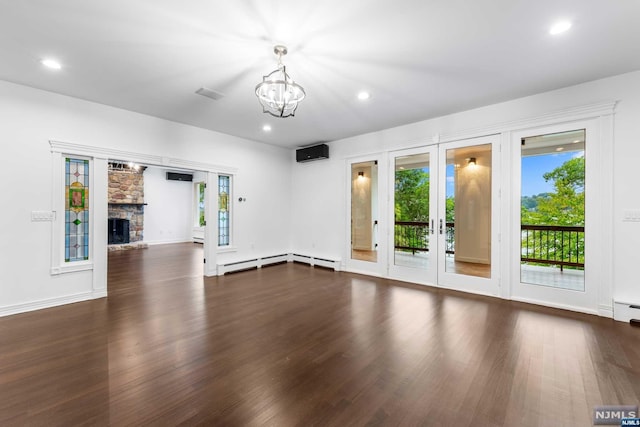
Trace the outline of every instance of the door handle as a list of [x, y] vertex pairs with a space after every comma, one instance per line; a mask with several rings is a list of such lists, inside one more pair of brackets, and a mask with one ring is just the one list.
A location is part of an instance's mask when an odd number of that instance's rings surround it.
[[439, 234], [443, 235], [443, 221], [444, 220], [440, 219], [439, 226]]
[[435, 233], [434, 220], [435, 219], [431, 219], [431, 223], [430, 234], [434, 235], [433, 234]]

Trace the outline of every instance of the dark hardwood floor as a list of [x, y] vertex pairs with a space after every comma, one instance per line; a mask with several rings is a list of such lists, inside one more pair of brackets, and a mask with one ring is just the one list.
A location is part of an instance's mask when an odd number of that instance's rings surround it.
[[285, 264], [203, 280], [200, 245], [178, 244], [109, 254], [109, 298], [0, 318], [0, 426], [45, 425], [203, 425], [344, 426], [355, 425], [512, 426], [590, 426], [594, 405], [640, 403], [640, 328], [602, 318], [299, 265]]

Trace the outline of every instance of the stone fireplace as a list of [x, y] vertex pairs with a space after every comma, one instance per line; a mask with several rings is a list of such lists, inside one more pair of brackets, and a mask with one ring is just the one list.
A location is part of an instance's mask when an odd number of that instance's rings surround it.
[[[108, 174], [108, 204], [109, 234], [110, 250], [146, 247], [143, 242], [144, 222], [144, 173], [145, 167], [120, 163], [110, 163]], [[123, 225], [128, 226], [126, 231], [122, 229]]]

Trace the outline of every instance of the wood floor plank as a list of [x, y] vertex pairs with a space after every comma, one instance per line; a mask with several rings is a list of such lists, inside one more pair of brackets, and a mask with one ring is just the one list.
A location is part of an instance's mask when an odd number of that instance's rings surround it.
[[202, 278], [202, 247], [191, 243], [109, 253], [109, 298], [0, 318], [0, 426], [47, 425], [213, 425], [234, 426], [257, 425], [290, 426], [400, 425], [555, 426], [590, 425], [594, 405], [640, 403], [640, 328], [592, 316], [290, 263], [213, 278]]

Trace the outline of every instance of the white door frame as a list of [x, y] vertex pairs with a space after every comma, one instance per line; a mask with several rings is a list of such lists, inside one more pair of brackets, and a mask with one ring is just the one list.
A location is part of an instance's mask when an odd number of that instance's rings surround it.
[[[594, 118], [520, 130], [512, 133], [510, 146], [511, 150], [512, 183], [511, 214], [512, 226], [510, 236], [511, 272], [510, 270], [511, 298], [514, 300], [583, 312], [608, 316], [611, 309], [610, 294], [610, 285], [606, 278], [610, 277], [611, 259], [611, 206], [610, 195], [612, 188], [609, 178], [611, 174], [610, 158], [611, 148], [603, 136], [601, 118]], [[520, 279], [520, 231], [521, 155], [520, 145], [522, 138], [564, 132], [579, 129], [585, 129], [585, 272], [585, 292], [522, 283]]]

